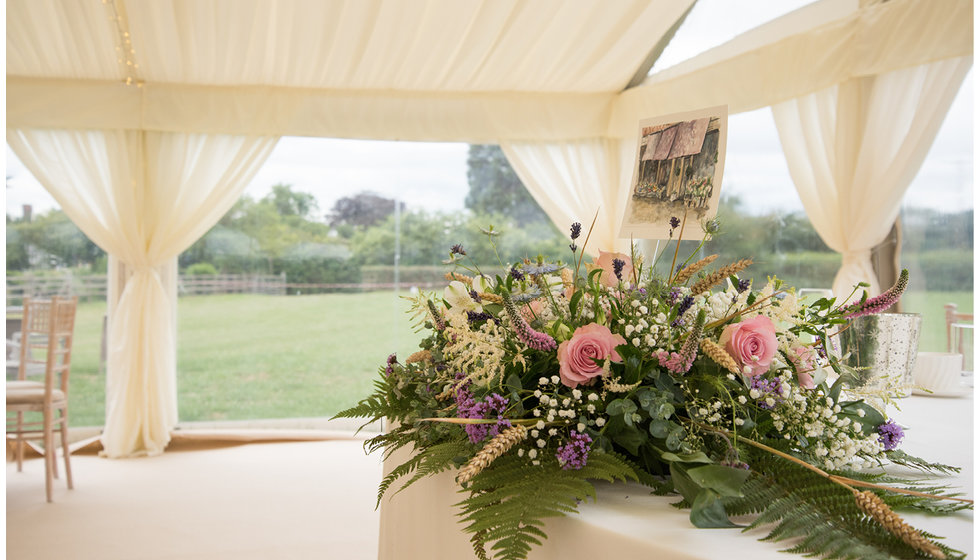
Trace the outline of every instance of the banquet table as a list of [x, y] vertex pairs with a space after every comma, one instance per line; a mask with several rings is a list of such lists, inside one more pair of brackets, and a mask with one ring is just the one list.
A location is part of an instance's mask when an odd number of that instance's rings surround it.
[[[633, 484], [597, 484], [597, 500], [582, 503], [577, 515], [546, 520], [548, 539], [532, 551], [528, 560], [566, 560], [606, 558], [654, 558], [688, 560], [732, 559], [783, 560], [795, 557], [778, 551], [788, 547], [787, 543], [760, 542], [766, 530], [756, 530], [743, 534], [739, 529], [697, 529], [690, 524], [686, 510], [679, 510], [671, 506], [679, 497], [651, 495], [648, 488]], [[454, 483], [455, 472], [447, 472], [417, 482], [397, 495], [398, 482], [382, 501], [379, 552], [379, 560], [460, 560], [474, 557], [468, 534], [463, 531], [453, 506], [465, 497]], [[963, 468], [959, 474], [939, 480], [954, 486], [968, 498], [973, 499], [973, 392], [964, 396], [952, 398], [913, 395], [896, 401], [898, 409], [889, 408], [889, 415], [908, 429], [901, 448], [910, 454]], [[962, 511], [950, 516], [932, 516], [901, 512], [911, 526], [945, 537], [947, 545], [973, 555], [973, 511]], [[393, 454], [384, 465], [385, 474], [410, 457], [404, 449]]]

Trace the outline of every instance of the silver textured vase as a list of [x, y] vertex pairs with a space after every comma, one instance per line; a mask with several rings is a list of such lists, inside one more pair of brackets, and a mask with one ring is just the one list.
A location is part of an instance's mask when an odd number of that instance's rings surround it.
[[912, 381], [912, 371], [916, 358], [922, 319], [921, 313], [882, 313], [856, 318], [839, 336], [843, 363], [857, 369], [855, 379], [850, 381], [852, 386], [861, 387], [872, 391], [898, 387], [908, 388]]

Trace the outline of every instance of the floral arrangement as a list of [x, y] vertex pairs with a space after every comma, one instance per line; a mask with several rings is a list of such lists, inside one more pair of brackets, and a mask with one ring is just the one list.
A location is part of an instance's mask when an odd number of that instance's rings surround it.
[[[834, 558], [960, 557], [933, 536], [910, 528], [892, 508], [905, 507], [946, 514], [972, 505], [941, 487], [882, 475], [879, 467], [889, 462], [940, 475], [957, 469], [928, 462], [901, 452], [902, 429], [879, 409], [848, 390], [861, 377], [831, 352], [832, 336], [856, 317], [882, 311], [898, 301], [908, 281], [906, 270], [896, 285], [878, 297], [849, 297], [843, 305], [825, 297], [806, 306], [775, 278], [757, 290], [738, 275], [752, 263], [745, 259], [710, 270], [718, 255], [693, 260], [719, 224], [703, 223], [704, 235], [696, 253], [679, 264], [676, 246], [667, 278], [659, 276], [636, 255], [604, 252], [586, 264], [581, 224], [572, 224], [569, 264], [538, 258], [504, 266], [505, 274], [487, 276], [459, 244], [451, 248], [445, 291], [412, 298], [412, 313], [423, 336], [419, 351], [401, 361], [393, 354], [381, 370], [374, 394], [337, 416], [390, 420], [389, 431], [365, 442], [368, 451], [414, 446], [414, 456], [383, 479], [377, 500], [400, 478], [416, 479], [453, 469], [464, 494], [459, 513], [479, 558], [522, 559], [544, 537], [543, 519], [575, 512], [578, 501], [595, 496], [593, 481], [636, 481], [658, 493], [678, 495], [696, 527], [736, 527], [729, 517], [756, 513], [752, 527], [768, 526], [770, 540], [795, 539], [791, 552]], [[682, 238], [681, 220], [671, 218], [671, 237]], [[491, 245], [499, 233], [490, 228], [487, 232]]]

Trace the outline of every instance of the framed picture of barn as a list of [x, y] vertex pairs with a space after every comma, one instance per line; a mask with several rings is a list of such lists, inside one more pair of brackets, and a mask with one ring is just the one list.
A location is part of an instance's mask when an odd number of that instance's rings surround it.
[[686, 238], [700, 237], [700, 228], [690, 229], [698, 223], [715, 217], [720, 199], [727, 135], [727, 105], [646, 119], [639, 123], [638, 141], [632, 178], [628, 191], [620, 237], [638, 239], [667, 239], [671, 236], [670, 217], [685, 219], [687, 226]]

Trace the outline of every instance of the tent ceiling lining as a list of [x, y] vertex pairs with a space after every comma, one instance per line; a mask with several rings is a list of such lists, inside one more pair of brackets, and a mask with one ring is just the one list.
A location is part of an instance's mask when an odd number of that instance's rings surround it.
[[[942, 10], [923, 0], [893, 0], [858, 9], [856, 0], [822, 0], [747, 33], [707, 53], [652, 76], [639, 86], [620, 92], [652, 47], [694, 3], [669, 0], [607, 3], [600, 0], [581, 0], [572, 11], [564, 1], [522, 2], [518, 0], [426, 0], [421, 2], [270, 0], [162, 0], [151, 2], [115, 1], [128, 22], [140, 76], [145, 82], [138, 87], [124, 85], [126, 67], [115, 56], [117, 31], [101, 1], [8, 0], [7, 128], [107, 128], [426, 141], [520, 142], [633, 137], [639, 117], [728, 104], [731, 114], [771, 105], [857, 77], [972, 53], [972, 0], [944, 0]], [[434, 33], [427, 51], [409, 22]], [[455, 19], [438, 30], [433, 19], [442, 8]], [[534, 34], [536, 22], [555, 20], [566, 26], [547, 25]], [[342, 21], [323, 31], [310, 23]], [[42, 32], [44, 21], [52, 22], [50, 31]]]

